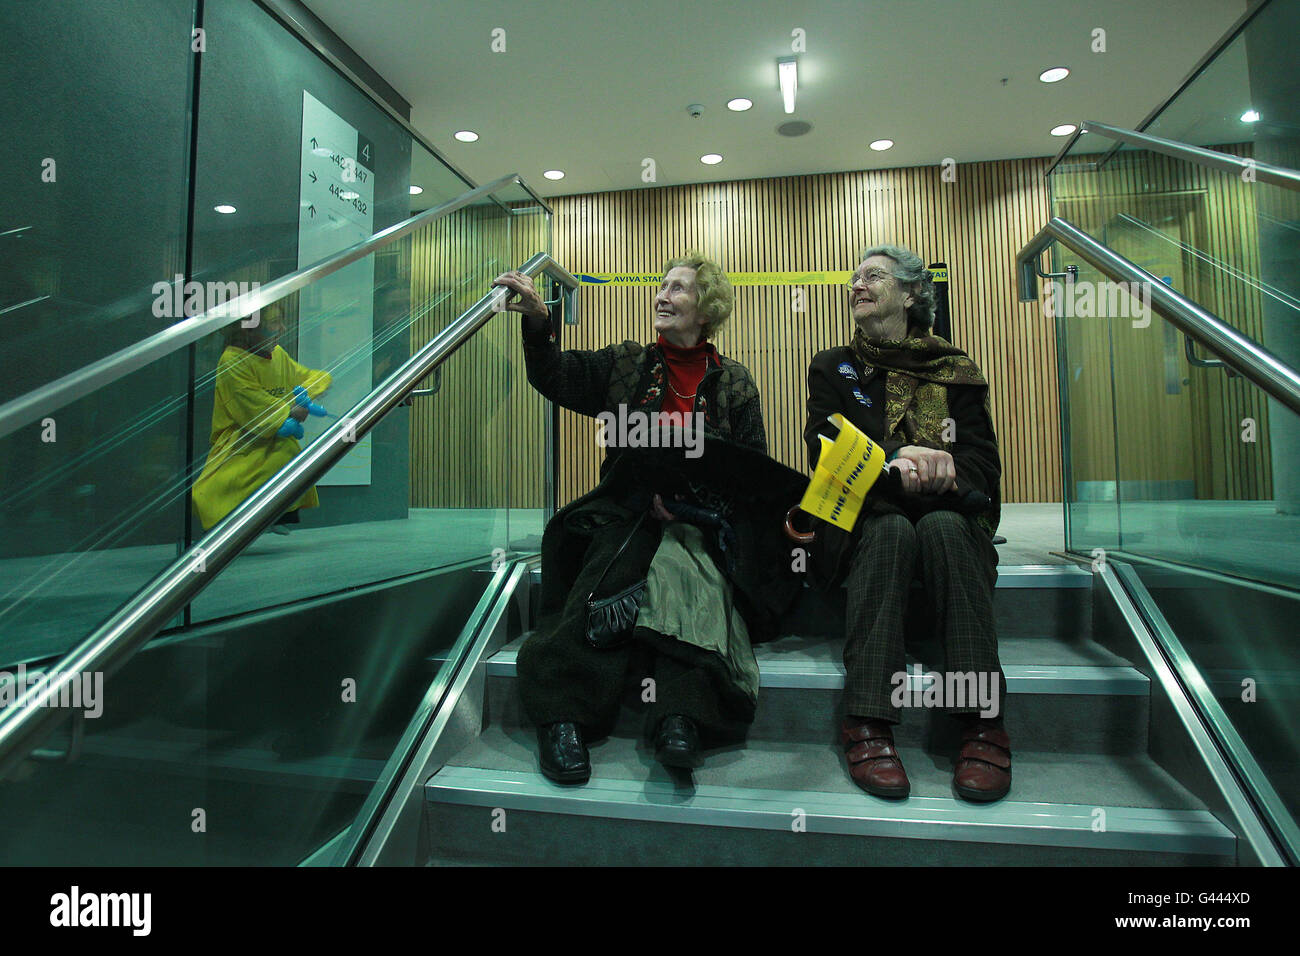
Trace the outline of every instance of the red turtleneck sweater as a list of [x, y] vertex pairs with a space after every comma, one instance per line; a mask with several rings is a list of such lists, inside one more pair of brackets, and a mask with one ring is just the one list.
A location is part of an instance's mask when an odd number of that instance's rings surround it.
[[673, 344], [660, 335], [657, 341], [665, 357], [667, 368], [667, 379], [670, 386], [665, 395], [661, 412], [693, 413], [697, 391], [711, 361], [717, 362], [717, 354], [712, 344], [706, 340], [686, 349]]

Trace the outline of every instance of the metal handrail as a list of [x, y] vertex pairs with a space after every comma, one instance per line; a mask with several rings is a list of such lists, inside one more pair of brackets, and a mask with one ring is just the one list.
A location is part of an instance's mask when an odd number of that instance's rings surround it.
[[[1300, 172], [1289, 168], [1261, 162], [1140, 132], [1089, 120], [1079, 126], [1044, 171], [1044, 176], [1050, 175], [1083, 133], [1096, 133], [1121, 143], [1125, 143], [1198, 165], [1217, 169], [1240, 176], [1249, 174], [1254, 180], [1300, 191]], [[1113, 153], [1108, 153], [1102, 160], [1088, 164], [1093, 171], [1100, 169]]]
[[1169, 286], [1060, 217], [1054, 217], [1017, 255], [1019, 301], [1028, 302], [1037, 300], [1037, 260], [1053, 241], [1059, 241], [1112, 280], [1148, 284], [1152, 299], [1168, 321], [1203, 345], [1230, 367], [1296, 413], [1300, 415], [1300, 374], [1258, 343], [1247, 337]]
[[226, 326], [253, 313], [447, 215], [516, 183], [532, 194], [518, 174], [509, 174], [393, 225], [341, 251], [212, 308], [199, 315], [182, 320], [157, 333], [12, 400], [0, 406], [0, 439], [43, 417]]
[[[324, 433], [132, 597], [124, 606], [63, 657], [56, 666], [0, 713], [0, 779], [31, 750], [50, 725], [67, 714], [52, 706], [82, 673], [112, 674], [163, 627], [286, 509], [297, 500], [383, 418], [490, 319], [502, 301], [501, 288], [493, 288], [333, 424]], [[571, 290], [578, 290], [580, 282], [546, 253], [537, 253], [518, 270], [531, 277], [544, 272]]]

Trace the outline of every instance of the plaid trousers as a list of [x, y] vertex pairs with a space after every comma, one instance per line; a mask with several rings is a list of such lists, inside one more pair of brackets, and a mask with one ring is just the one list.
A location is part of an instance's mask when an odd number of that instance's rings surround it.
[[[859, 527], [859, 537], [846, 580], [848, 592], [846, 640], [844, 650], [846, 674], [844, 713], [897, 723], [901, 716], [892, 702], [895, 675], [905, 670], [904, 617], [910, 587], [918, 567], [936, 630], [943, 645], [945, 672], [997, 673], [999, 715], [1005, 712], [1005, 679], [998, 657], [993, 606], [997, 553], [987, 535], [970, 519], [952, 511], [933, 511], [914, 522], [902, 514], [863, 515]], [[948, 708], [951, 713], [977, 713], [979, 706]]]

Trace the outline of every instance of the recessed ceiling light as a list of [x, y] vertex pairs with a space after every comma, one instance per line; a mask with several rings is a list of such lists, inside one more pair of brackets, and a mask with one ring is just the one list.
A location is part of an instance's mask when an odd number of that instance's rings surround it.
[[1060, 67], [1056, 67], [1044, 71], [1039, 77], [1040, 81], [1047, 83], [1053, 83], [1061, 80], [1068, 76], [1070, 72], [1068, 68]]
[[869, 148], [876, 151], [882, 151], [887, 150], [894, 145], [894, 141], [887, 139], [881, 139], [870, 143]]
[[550, 180], [558, 180], [564, 178], [565, 174], [562, 170], [553, 169], [544, 171], [543, 176]]
[[715, 165], [722, 162], [723, 158], [720, 154], [710, 153], [700, 157], [701, 162], [708, 165]]
[[738, 97], [730, 100], [726, 104], [728, 109], [734, 111], [745, 111], [750, 109], [753, 105], [751, 100], [743, 97]]
[[410, 195], [419, 195], [423, 193], [423, 187], [416, 185], [411, 185], [409, 188]]
[[228, 204], [219, 204], [214, 207], [215, 211], [221, 214], [232, 214], [237, 211], [235, 206]]
[[1073, 133], [1078, 128], [1073, 124], [1062, 124], [1051, 129], [1051, 135], [1056, 136], [1067, 136]]
[[469, 143], [475, 142], [479, 139], [479, 135], [477, 133], [470, 130], [462, 130], [455, 132], [454, 137], [459, 141]]
[[1260, 114], [1251, 108], [1241, 115], [1240, 120], [1245, 123], [1254, 123], [1260, 121]]

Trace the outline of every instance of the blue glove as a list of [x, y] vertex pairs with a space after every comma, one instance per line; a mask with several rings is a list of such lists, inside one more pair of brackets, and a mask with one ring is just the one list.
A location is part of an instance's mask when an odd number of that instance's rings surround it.
[[305, 432], [302, 423], [291, 416], [280, 426], [276, 434], [280, 437], [303, 439]]
[[294, 387], [294, 392], [296, 403], [301, 406], [307, 408], [310, 415], [321, 417], [331, 415], [325, 408], [311, 400], [307, 391], [302, 385]]

